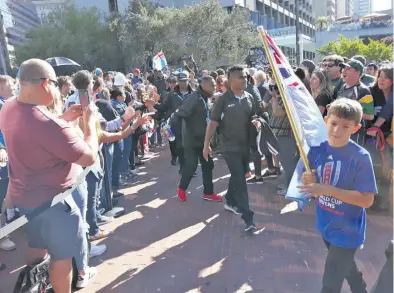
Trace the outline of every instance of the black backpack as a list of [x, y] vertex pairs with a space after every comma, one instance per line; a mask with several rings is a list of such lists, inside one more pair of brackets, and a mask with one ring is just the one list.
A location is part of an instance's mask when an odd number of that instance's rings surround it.
[[[13, 293], [54, 293], [52, 286], [50, 282], [49, 272], [50, 266], [50, 257], [48, 257], [43, 260], [35, 265], [27, 266], [21, 271], [19, 275], [13, 291]], [[77, 277], [77, 271], [74, 259], [73, 260], [73, 278], [72, 287], [75, 288]]]

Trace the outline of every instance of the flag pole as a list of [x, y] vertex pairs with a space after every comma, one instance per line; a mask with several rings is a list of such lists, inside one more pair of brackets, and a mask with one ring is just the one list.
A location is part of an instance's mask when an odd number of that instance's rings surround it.
[[296, 142], [298, 148], [300, 153], [301, 158], [307, 171], [310, 172], [309, 162], [308, 161], [307, 156], [304, 151], [300, 137], [297, 131], [296, 125], [285, 96], [284, 91], [283, 84], [279, 82], [280, 80], [273, 61], [270, 53], [268, 47], [267, 41], [265, 37], [265, 33], [263, 27], [259, 26], [258, 29], [259, 35], [263, 43], [263, 47], [269, 62], [277, 85], [287, 114]]

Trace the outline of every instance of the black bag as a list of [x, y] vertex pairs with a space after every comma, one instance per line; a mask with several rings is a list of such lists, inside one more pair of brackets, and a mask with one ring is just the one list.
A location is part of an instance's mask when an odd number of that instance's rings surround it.
[[50, 258], [48, 257], [41, 262], [31, 266], [26, 266], [20, 273], [13, 291], [13, 293], [53, 293], [52, 285], [51, 285], [49, 276]]
[[145, 134], [147, 131], [147, 129], [145, 125], [141, 126], [140, 126], [135, 130], [133, 135], [136, 137], [138, 137]]
[[[49, 272], [50, 266], [50, 258], [49, 256], [42, 261], [34, 265], [30, 266], [26, 266], [20, 273], [14, 288], [13, 293], [54, 293], [52, 286], [50, 282]], [[73, 277], [72, 288], [75, 288], [78, 273], [74, 259], [73, 260]]]

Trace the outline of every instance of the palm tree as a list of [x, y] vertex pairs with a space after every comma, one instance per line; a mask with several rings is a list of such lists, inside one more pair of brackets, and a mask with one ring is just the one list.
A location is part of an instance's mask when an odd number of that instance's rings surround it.
[[316, 30], [321, 31], [327, 29], [328, 25], [329, 22], [328, 17], [324, 16], [322, 17], [317, 17], [315, 20], [315, 24]]

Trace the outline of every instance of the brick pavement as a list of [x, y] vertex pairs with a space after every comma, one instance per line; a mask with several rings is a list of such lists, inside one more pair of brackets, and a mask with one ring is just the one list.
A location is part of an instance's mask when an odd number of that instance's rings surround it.
[[[243, 231], [244, 225], [240, 217], [224, 211], [221, 203], [207, 202], [202, 200], [201, 175], [194, 179], [189, 189], [188, 202], [179, 202], [175, 196], [175, 188], [179, 178], [176, 167], [170, 166], [168, 150], [164, 150], [160, 157], [149, 160], [141, 171], [139, 180], [124, 190], [127, 194], [121, 203], [125, 207], [127, 214], [103, 228], [115, 230], [110, 237], [99, 242], [107, 244], [108, 248], [106, 254], [92, 260], [92, 264], [98, 266], [100, 273], [97, 279], [87, 288], [78, 292], [85, 293], [228, 293], [237, 292], [291, 293], [295, 292], [312, 293], [319, 292], [326, 251], [320, 237], [316, 232], [313, 206], [308, 206], [302, 214], [298, 212], [280, 215], [279, 211], [287, 203], [285, 199], [276, 195], [275, 180], [268, 180], [262, 185], [249, 185], [249, 192], [251, 205], [256, 214], [255, 221], [261, 233], [255, 236], [247, 236]], [[384, 250], [392, 236], [392, 220], [386, 215], [369, 215], [367, 239], [365, 248], [357, 254], [357, 261], [370, 288], [384, 262]], [[23, 233], [19, 231], [12, 236], [18, 245], [17, 251], [7, 253], [0, 251], [0, 260], [8, 265], [8, 269], [0, 273], [0, 293], [11, 293], [18, 272], [23, 263], [25, 244]], [[228, 171], [223, 160], [219, 158], [215, 163], [214, 175], [216, 192], [223, 192], [227, 189]], [[342, 292], [350, 292], [346, 284]]]

